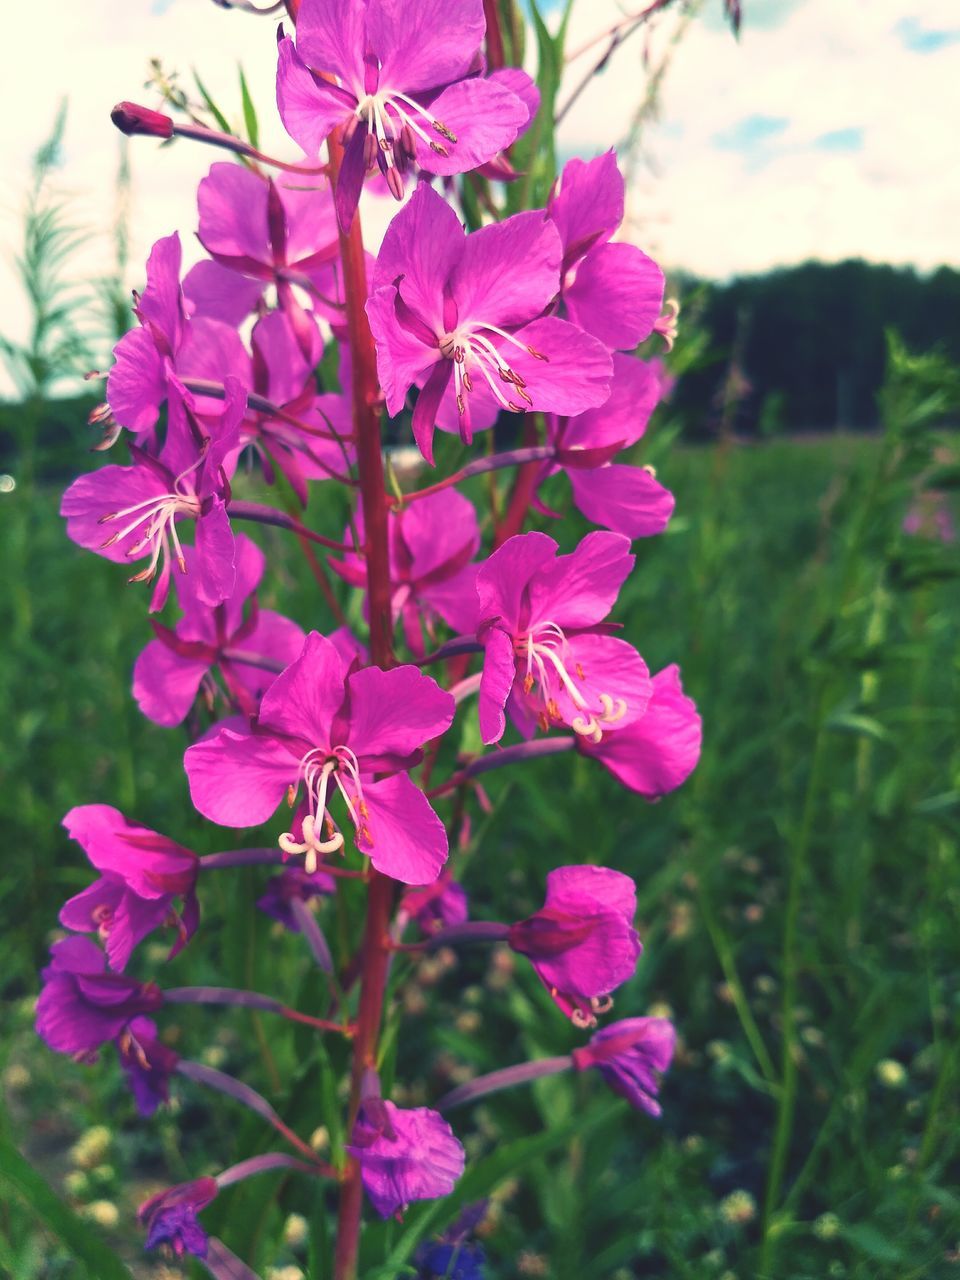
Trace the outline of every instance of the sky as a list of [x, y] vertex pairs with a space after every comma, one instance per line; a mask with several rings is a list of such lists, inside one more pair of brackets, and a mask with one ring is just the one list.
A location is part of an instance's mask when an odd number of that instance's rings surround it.
[[[630, 172], [628, 235], [665, 265], [720, 279], [814, 257], [829, 261], [854, 256], [930, 269], [942, 263], [960, 265], [960, 173], [955, 124], [960, 106], [960, 4], [949, 0], [743, 0], [744, 25], [738, 42], [722, 19], [722, 0], [703, 0], [701, 14], [682, 28], [669, 15], [648, 33], [626, 42], [568, 112], [560, 138], [563, 154], [593, 155], [621, 141], [643, 94], [646, 73], [664, 63], [657, 119], [647, 126]], [[74, 219], [90, 232], [82, 253], [89, 274], [109, 270], [120, 140], [109, 121], [109, 110], [121, 98], [156, 104], [144, 85], [149, 57], [157, 57], [187, 85], [194, 67], [229, 115], [240, 117], [236, 64], [242, 63], [259, 109], [266, 145], [294, 158], [273, 110], [274, 21], [226, 11], [206, 0], [46, 0], [41, 7], [13, 6], [0, 59], [7, 109], [0, 118], [0, 151], [7, 180], [0, 206], [2, 334], [22, 337], [29, 315], [9, 269], [32, 155], [48, 131], [62, 96], [69, 102], [64, 159], [56, 184], [71, 195]], [[162, 148], [149, 138], [132, 141], [131, 285], [139, 283], [149, 244], [179, 228], [189, 262], [201, 253], [194, 240], [196, 184], [220, 153], [184, 142]], [[641, 4], [611, 0], [574, 0], [567, 49], [575, 52]], [[606, 47], [600, 42], [569, 64], [561, 103]], [[395, 209], [388, 201], [368, 211], [367, 226], [381, 230]]]

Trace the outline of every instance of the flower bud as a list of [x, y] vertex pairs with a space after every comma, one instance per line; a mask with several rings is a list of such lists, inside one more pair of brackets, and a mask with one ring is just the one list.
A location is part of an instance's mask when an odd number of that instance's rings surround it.
[[124, 101], [115, 106], [111, 113], [111, 120], [118, 129], [127, 136], [152, 136], [167, 139], [173, 137], [174, 123], [170, 117], [134, 103]]

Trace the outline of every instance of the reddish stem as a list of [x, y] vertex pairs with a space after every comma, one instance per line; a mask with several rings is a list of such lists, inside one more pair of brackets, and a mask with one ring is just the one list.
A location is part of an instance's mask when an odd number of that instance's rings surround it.
[[[379, 390], [374, 343], [365, 312], [367, 292], [363, 243], [359, 215], [355, 215], [349, 232], [339, 231], [348, 332], [352, 361], [352, 397], [360, 489], [364, 516], [371, 659], [383, 669], [393, 665], [387, 525], [388, 509], [379, 424]], [[360, 978], [360, 997], [354, 1045], [347, 1133], [351, 1133], [359, 1107], [363, 1073], [375, 1064], [389, 963], [389, 928], [393, 903], [393, 883], [389, 878], [372, 871], [369, 886]], [[350, 1157], [344, 1171], [340, 1195], [333, 1280], [355, 1280], [363, 1193], [359, 1164]], [[331, 179], [335, 187], [343, 157], [338, 136], [329, 143]]]
[[483, 0], [483, 6], [486, 23], [486, 47], [488, 68], [493, 72], [502, 69], [505, 64], [505, 54], [498, 5], [498, 0]]

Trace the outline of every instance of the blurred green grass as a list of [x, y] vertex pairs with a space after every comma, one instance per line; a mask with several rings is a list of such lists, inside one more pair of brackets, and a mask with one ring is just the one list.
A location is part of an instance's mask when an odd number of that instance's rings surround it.
[[[960, 1232], [957, 1035], [958, 883], [958, 590], [943, 571], [952, 550], [903, 539], [899, 526], [910, 494], [888, 442], [843, 436], [744, 447], [678, 448], [650, 454], [678, 503], [668, 535], [636, 546], [637, 565], [615, 615], [654, 670], [676, 660], [705, 720], [703, 760], [688, 785], [656, 805], [644, 805], [587, 760], [560, 758], [488, 778], [493, 816], [474, 810], [470, 848], [456, 857], [476, 915], [515, 919], [540, 903], [544, 873], [559, 862], [598, 861], [627, 871], [638, 881], [644, 960], [616, 1003], [621, 1017], [668, 1005], [683, 1037], [659, 1124], [628, 1112], [595, 1080], [555, 1078], [452, 1117], [479, 1171], [468, 1189], [493, 1196], [486, 1243], [493, 1277], [857, 1277], [865, 1280], [950, 1275]], [[131, 1205], [148, 1184], [193, 1176], [272, 1145], [258, 1124], [184, 1086], [171, 1113], [140, 1123], [110, 1060], [91, 1070], [51, 1056], [32, 1038], [30, 1004], [60, 902], [90, 879], [80, 850], [69, 846], [58, 822], [73, 803], [108, 802], [203, 852], [247, 842], [202, 824], [190, 810], [181, 763], [185, 737], [145, 723], [128, 693], [132, 661], [149, 636], [142, 589], [123, 586], [123, 572], [66, 542], [53, 489], [20, 488], [0, 497], [4, 550], [0, 695], [4, 718], [0, 964], [8, 1132], [61, 1187], [71, 1140], [93, 1123], [110, 1127], [111, 1155], [66, 1188], [77, 1207], [105, 1199], [122, 1207], [108, 1238], [141, 1270]], [[407, 1011], [401, 1039], [388, 1030], [384, 1072], [411, 1101], [437, 1098], [463, 1064], [475, 1072], [570, 1048], [576, 1039], [524, 968], [470, 953], [454, 964], [395, 965], [397, 1008]], [[243, 1015], [174, 1009], [160, 1016], [183, 1054], [224, 1065], [279, 1101], [280, 1112], [306, 1135], [322, 1124], [338, 1142], [330, 1101], [342, 1054], [306, 1032]], [[163, 977], [170, 984], [211, 981], [260, 987], [308, 1010], [323, 1000], [299, 939], [280, 936], [252, 905], [265, 874], [251, 869], [205, 883], [202, 933]], [[274, 1177], [236, 1188], [204, 1215], [234, 1249], [262, 1267], [296, 1262], [318, 1279], [325, 1250], [323, 1192]], [[281, 608], [307, 627], [330, 628], [295, 543], [257, 529], [272, 566], [261, 604]], [[20, 1209], [0, 1209], [0, 1272], [41, 1277], [77, 1274]], [[446, 1219], [424, 1207], [364, 1235], [365, 1275], [397, 1275], [413, 1231], [438, 1229]], [[792, 1097], [764, 1250], [760, 1232], [785, 1079]], [[306, 1254], [281, 1241], [282, 1222], [294, 1210], [313, 1223]], [[321, 486], [309, 516], [317, 528], [337, 529], [341, 516]], [[329, 929], [347, 928], [359, 905], [347, 892]], [[558, 532], [569, 546], [583, 530], [567, 521]], [[782, 1072], [785, 1040], [794, 1066]]]

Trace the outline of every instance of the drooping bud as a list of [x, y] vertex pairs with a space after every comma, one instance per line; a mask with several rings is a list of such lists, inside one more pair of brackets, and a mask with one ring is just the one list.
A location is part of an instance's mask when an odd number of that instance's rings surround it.
[[111, 112], [111, 120], [118, 129], [127, 136], [151, 136], [168, 139], [174, 135], [174, 121], [167, 115], [128, 101], [124, 101], [115, 106]]

